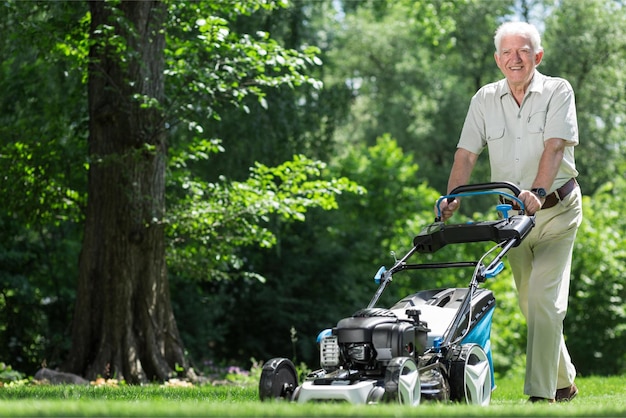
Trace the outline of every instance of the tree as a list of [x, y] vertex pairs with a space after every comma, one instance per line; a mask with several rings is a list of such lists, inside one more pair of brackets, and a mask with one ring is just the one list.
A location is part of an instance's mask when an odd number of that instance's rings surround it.
[[[8, 1], [3, 9], [1, 50], [12, 58], [1, 63], [2, 144], [0, 149], [3, 205], [0, 281], [7, 290], [0, 296], [9, 327], [0, 327], [0, 340], [8, 342], [2, 357], [32, 369], [44, 363], [56, 368], [69, 343], [64, 331], [71, 318], [68, 308], [74, 301], [73, 279], [77, 274], [71, 254], [78, 254], [87, 190], [84, 168], [90, 163], [90, 187], [96, 188], [90, 201], [90, 224], [85, 230], [81, 263], [82, 273], [98, 275], [98, 280], [83, 279], [77, 303], [72, 353], [66, 367], [81, 374], [113, 373], [134, 383], [182, 366], [170, 357], [160, 370], [144, 372], [140, 361], [124, 370], [100, 357], [113, 350], [111, 341], [123, 341], [111, 320], [117, 314], [131, 325], [137, 318], [97, 293], [118, 286], [123, 296], [136, 291], [145, 276], [120, 283], [112, 272], [138, 271], [128, 257], [114, 262], [121, 239], [123, 245], [150, 245], [144, 240], [155, 238], [149, 253], [162, 254], [160, 236], [168, 226], [168, 259], [175, 273], [181, 264], [194, 265], [205, 252], [194, 251], [216, 233], [234, 237], [210, 248], [209, 255], [224, 252], [234, 256], [203, 271], [205, 280], [210, 275], [238, 277], [245, 269], [236, 255], [239, 244], [272, 245], [271, 233], [263, 225], [274, 212], [288, 219], [300, 219], [308, 206], [336, 207], [331, 194], [355, 187], [345, 180], [318, 181], [321, 162], [304, 158], [273, 168], [257, 165], [249, 181], [235, 183], [222, 176], [213, 184], [197, 175], [199, 163], [221, 146], [218, 140], [203, 133], [220, 120], [219, 112], [233, 105], [247, 112], [255, 103], [262, 110], [267, 109], [266, 89], [285, 85], [289, 89], [306, 83], [314, 91], [320, 84], [303, 73], [315, 62], [315, 48], [285, 49], [265, 32], [237, 33], [230, 28], [233, 21], [254, 12], [269, 12], [284, 3], [268, 1], [165, 3], [166, 15], [159, 16], [162, 27], [168, 27], [164, 47], [159, 32], [138, 31], [135, 24], [142, 20], [159, 29], [142, 14], [144, 5], [47, 2], [25, 3]], [[92, 135], [88, 158], [86, 153], [87, 133], [87, 64], [90, 70], [89, 87]], [[207, 233], [203, 206], [215, 214], [223, 226]], [[167, 198], [174, 210], [164, 217], [161, 190], [164, 174], [168, 187]], [[247, 211], [247, 229], [233, 220], [240, 210]], [[120, 223], [108, 228], [99, 223], [105, 214]], [[139, 172], [144, 169], [155, 174], [156, 186]], [[148, 39], [158, 39], [150, 51], [141, 48]], [[104, 265], [109, 271], [97, 274], [87, 270]], [[263, 210], [253, 214], [246, 206], [265, 205]], [[163, 266], [152, 269], [161, 281]], [[224, 205], [224, 198], [239, 202], [236, 206]], [[168, 135], [168, 149], [165, 155], [164, 129]], [[156, 292], [167, 290], [167, 283], [160, 283]], [[293, 177], [289, 189], [283, 189], [289, 176]], [[107, 331], [91, 327], [103, 325], [106, 317]], [[114, 103], [107, 108], [99, 105], [110, 100]], [[87, 9], [94, 6], [94, 21]], [[167, 313], [156, 319], [167, 322]], [[118, 205], [119, 215], [109, 206]], [[108, 190], [99, 190], [110, 180]], [[161, 86], [160, 74], [167, 80]], [[158, 188], [154, 198], [148, 195]]]
[[[316, 181], [309, 179], [317, 174], [316, 162], [301, 157], [274, 170], [258, 165], [248, 184], [210, 184], [187, 172], [191, 158], [205, 157], [218, 147], [215, 142], [203, 137], [203, 125], [219, 120], [218, 105], [225, 103], [246, 108], [245, 98], [255, 97], [266, 107], [264, 88], [305, 83], [309, 78], [300, 73], [313, 61], [313, 50], [302, 52], [282, 48], [265, 33], [258, 33], [259, 39], [233, 33], [227, 25], [237, 14], [277, 6], [266, 1], [233, 3], [198, 2], [194, 4], [122, 1], [118, 3], [90, 2], [91, 17], [88, 90], [90, 122], [89, 151], [89, 191], [72, 338], [73, 342], [66, 369], [92, 378], [99, 375], [113, 375], [133, 383], [167, 379], [180, 370], [193, 379], [195, 373], [189, 366], [171, 306], [166, 260], [166, 227], [174, 238], [174, 246], [194, 246], [203, 256], [208, 253], [196, 243], [206, 241], [220, 233], [233, 234], [234, 239], [226, 238], [213, 252], [229, 253], [228, 247], [256, 240], [267, 245], [269, 234], [254, 223], [263, 223], [263, 213], [279, 213], [288, 218], [299, 218], [307, 206], [337, 207], [331, 195], [355, 187], [347, 179]], [[173, 167], [172, 197], [181, 199], [173, 216], [165, 216], [166, 175]], [[177, 150], [174, 164], [168, 165], [167, 128], [179, 129], [182, 124], [191, 135], [172, 135]], [[227, 260], [226, 269], [241, 264], [235, 255]], [[252, 223], [243, 223], [249, 214]], [[170, 254], [190, 254], [173, 250]]]
[[[445, 190], [449, 169], [470, 98], [481, 85], [498, 77], [498, 71], [493, 59], [493, 43], [492, 34], [497, 24], [497, 19], [511, 10], [513, 1], [486, 2], [473, 0], [463, 1], [409, 1], [387, 2], [336, 2], [346, 6], [340, 23], [325, 29], [333, 32], [326, 37], [332, 41], [324, 59], [326, 66], [325, 86], [348, 85], [354, 98], [347, 122], [339, 126], [334, 140], [343, 147], [362, 140], [372, 145], [378, 136], [389, 132], [403, 149], [414, 152], [423, 173], [428, 173], [429, 182], [439, 190]], [[487, 172], [480, 161], [474, 176]]]
[[90, 52], [88, 91], [90, 123], [89, 130], [89, 191], [72, 334], [72, 346], [66, 368], [93, 379], [97, 376], [116, 376], [134, 383], [155, 379], [166, 379], [174, 372], [175, 364], [188, 367], [170, 303], [165, 260], [165, 240], [163, 220], [165, 209], [166, 135], [162, 111], [157, 107], [145, 105], [139, 98], [149, 98], [161, 103], [164, 97], [164, 25], [167, 9], [163, 2], [123, 2], [114, 8], [103, 2], [90, 2], [92, 42]]
[[563, 77], [569, 80], [576, 94], [580, 144], [577, 148], [577, 167], [580, 172], [579, 179], [584, 193], [593, 194], [595, 190], [614, 179], [624, 158], [624, 145], [626, 109], [626, 76], [623, 69], [626, 64], [626, 10], [621, 2], [613, 1], [594, 0], [582, 2], [567, 2], [555, 9], [546, 21], [546, 29], [543, 41], [546, 53], [540, 69], [548, 74]]

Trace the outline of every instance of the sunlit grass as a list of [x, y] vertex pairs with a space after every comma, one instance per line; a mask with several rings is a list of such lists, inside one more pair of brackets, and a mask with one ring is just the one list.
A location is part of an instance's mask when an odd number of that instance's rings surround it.
[[71, 417], [76, 416], [119, 416], [130, 417], [189, 416], [223, 417], [264, 416], [268, 417], [295, 416], [335, 416], [339, 417], [358, 416], [368, 417], [439, 416], [462, 417], [536, 416], [566, 416], [570, 417], [607, 416], [626, 416], [626, 387], [623, 377], [592, 377], [576, 379], [581, 394], [570, 404], [539, 405], [527, 403], [522, 391], [522, 379], [500, 379], [490, 407], [478, 407], [456, 404], [423, 404], [415, 408], [391, 404], [371, 405], [328, 404], [324, 403], [296, 404], [285, 402], [260, 402], [255, 385], [241, 386], [162, 387], [158, 385], [107, 387], [57, 386], [21, 386], [0, 388], [0, 416], [22, 417], [29, 416]]

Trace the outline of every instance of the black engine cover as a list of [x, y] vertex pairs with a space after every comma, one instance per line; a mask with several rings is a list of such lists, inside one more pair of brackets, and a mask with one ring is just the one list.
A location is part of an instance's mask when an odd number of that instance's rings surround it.
[[374, 348], [376, 355], [376, 360], [385, 363], [395, 357], [404, 356], [414, 357], [422, 353], [424, 342], [426, 338], [425, 326], [416, 327], [414, 321], [401, 320], [392, 312], [388, 309], [370, 308], [356, 312], [352, 317], [342, 319], [338, 323], [334, 333], [337, 335], [339, 346], [346, 346], [352, 344], [369, 344]]

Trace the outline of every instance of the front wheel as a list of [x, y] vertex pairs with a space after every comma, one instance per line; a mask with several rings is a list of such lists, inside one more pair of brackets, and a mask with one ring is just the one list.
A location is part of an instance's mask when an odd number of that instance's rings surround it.
[[261, 401], [269, 399], [284, 399], [291, 400], [298, 383], [297, 373], [294, 365], [289, 359], [283, 358], [274, 358], [264, 363], [259, 384], [259, 394]]
[[399, 402], [401, 404], [415, 406], [419, 405], [421, 398], [421, 389], [418, 369], [415, 360], [410, 357], [396, 357], [391, 360], [386, 370], [384, 383], [385, 393], [385, 399], [389, 401]]
[[478, 344], [467, 344], [462, 346], [459, 355], [452, 361], [450, 375], [451, 398], [457, 401], [464, 402], [470, 404], [486, 406], [490, 404], [492, 387], [491, 370], [491, 365], [485, 352]]

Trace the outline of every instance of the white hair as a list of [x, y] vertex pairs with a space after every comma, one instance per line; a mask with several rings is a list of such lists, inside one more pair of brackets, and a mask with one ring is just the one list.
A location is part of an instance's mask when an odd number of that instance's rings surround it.
[[495, 33], [494, 42], [497, 54], [500, 54], [500, 45], [503, 37], [509, 35], [521, 35], [526, 36], [529, 38], [534, 54], [543, 50], [541, 43], [541, 37], [536, 27], [526, 22], [505, 22], [499, 26]]

